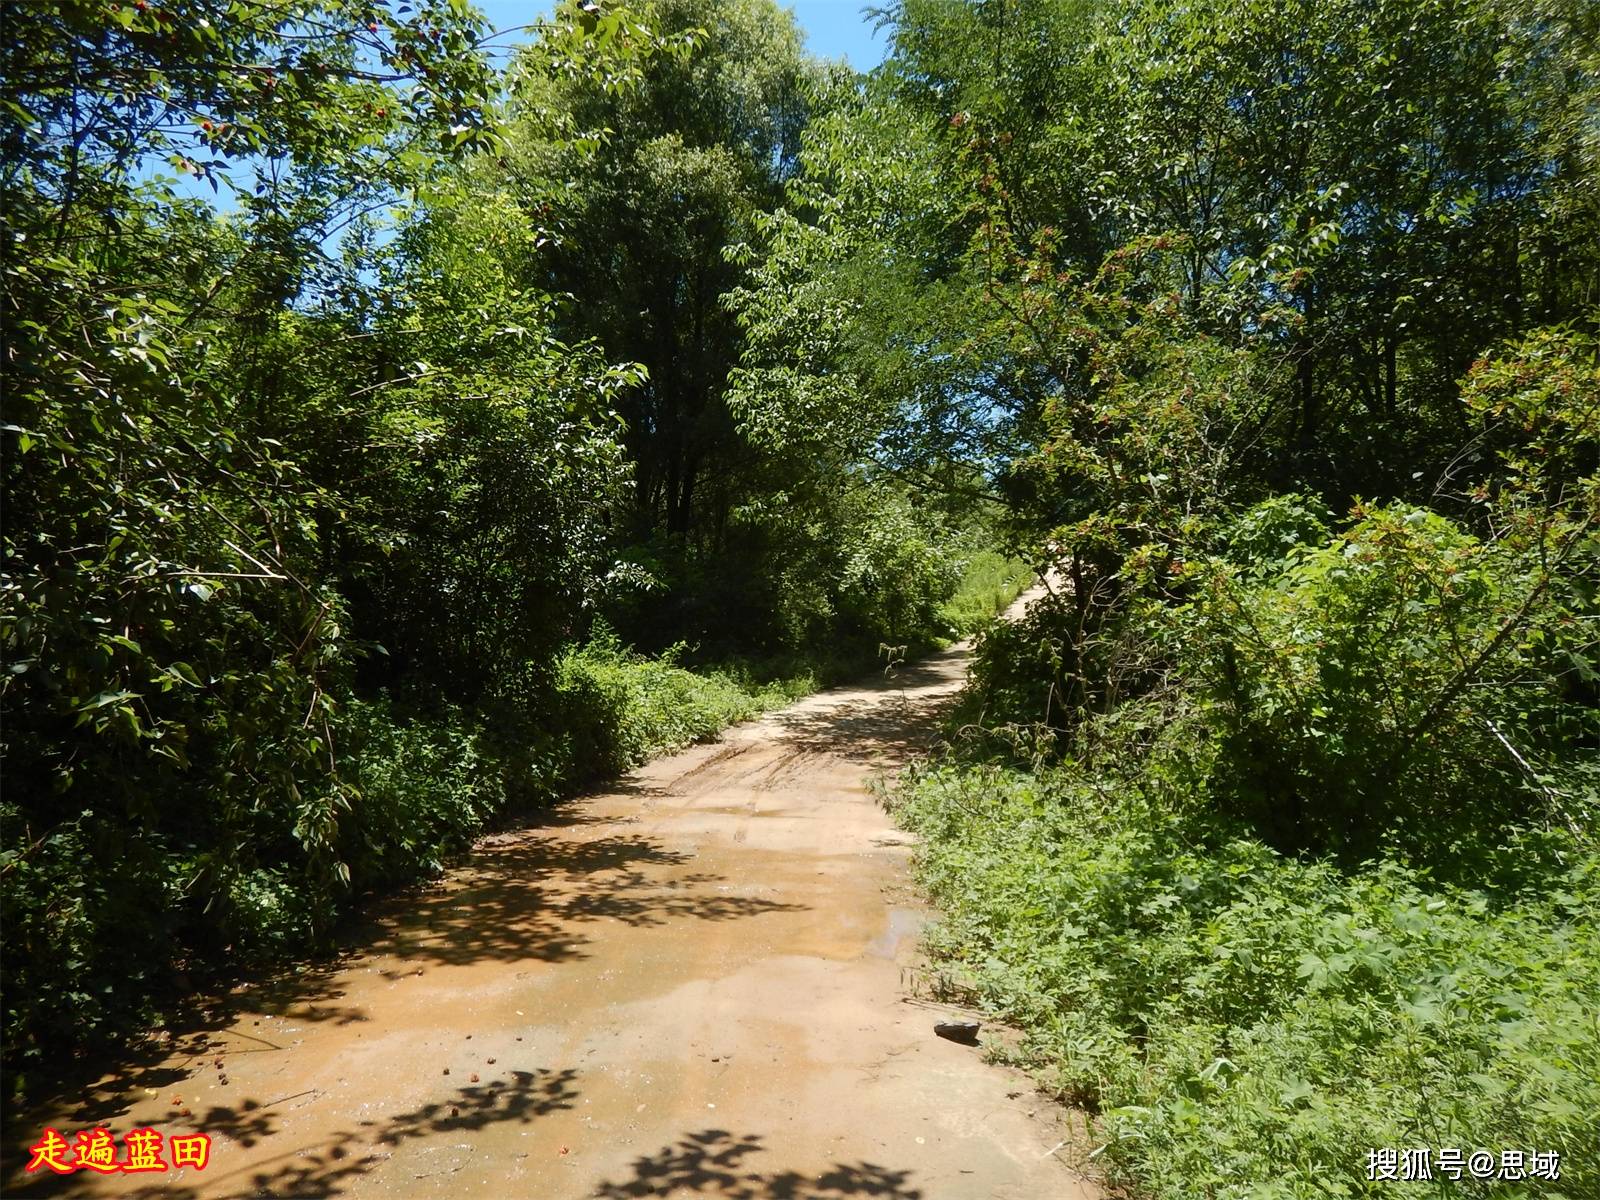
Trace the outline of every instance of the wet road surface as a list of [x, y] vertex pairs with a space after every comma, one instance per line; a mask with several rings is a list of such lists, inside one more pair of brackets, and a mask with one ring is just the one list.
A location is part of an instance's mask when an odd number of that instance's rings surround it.
[[933, 1037], [932, 1023], [952, 1011], [916, 994], [916, 935], [927, 916], [907, 876], [911, 840], [881, 811], [868, 780], [922, 751], [965, 674], [968, 652], [960, 646], [880, 681], [824, 693], [635, 772], [604, 793], [569, 802], [538, 825], [485, 838], [468, 864], [377, 909], [347, 958], [233, 992], [230, 1018], [172, 1040], [164, 1057], [124, 1066], [87, 1091], [7, 1131], [7, 1167], [47, 1120], [71, 1140], [80, 1128], [200, 1130], [213, 1135], [208, 1167], [157, 1174], [12, 1178], [7, 1195], [206, 1197], [711, 1197], [723, 1200], [1079, 1200], [1100, 1195], [1073, 1167], [1085, 1152], [1070, 1115], [1048, 1103], [1017, 1071], [984, 1063], [979, 1050]]

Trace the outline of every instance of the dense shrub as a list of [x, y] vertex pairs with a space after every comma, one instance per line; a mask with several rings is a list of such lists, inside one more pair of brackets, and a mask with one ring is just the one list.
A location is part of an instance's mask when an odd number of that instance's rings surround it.
[[484, 753], [481, 733], [458, 713], [448, 712], [441, 719], [403, 718], [389, 702], [351, 702], [341, 722], [349, 747], [346, 771], [353, 793], [349, 814], [339, 822], [340, 849], [357, 889], [406, 882], [438, 870], [450, 855], [467, 847], [489, 817], [505, 807], [506, 796], [493, 760]]
[[694, 672], [676, 664], [684, 648], [676, 646], [654, 660], [630, 650], [603, 626], [587, 644], [569, 649], [560, 661], [557, 686], [563, 718], [561, 728], [566, 732], [564, 777], [579, 783], [628, 769], [653, 756], [713, 737], [723, 728], [789, 702], [816, 686], [809, 672], [759, 684], [728, 669]]
[[942, 605], [954, 594], [961, 578], [961, 564], [939, 543], [938, 530], [919, 518], [906, 496], [878, 497], [862, 491], [853, 506], [852, 536], [839, 571], [839, 607], [849, 627], [863, 632], [868, 638], [899, 645], [923, 642], [938, 630]]
[[1302, 547], [1317, 547], [1327, 543], [1334, 522], [1332, 513], [1315, 497], [1289, 493], [1272, 497], [1246, 509], [1222, 528], [1217, 537], [1217, 548], [1223, 558], [1250, 576], [1274, 576], [1281, 572], [1290, 554]]
[[[1514, 543], [1487, 544], [1427, 510], [1400, 507], [1358, 510], [1359, 520], [1326, 547], [1293, 546], [1266, 582], [1240, 584], [1228, 569], [1213, 574], [1184, 631], [1184, 670], [1206, 700], [1208, 719], [1221, 731], [1224, 762], [1215, 798], [1281, 848], [1369, 853], [1383, 835], [1447, 845], [1475, 828], [1559, 815], [1585, 817], [1563, 766], [1594, 752], [1600, 714], [1570, 702], [1563, 676], [1592, 639], [1577, 611], [1563, 601], [1541, 560]], [[1274, 565], [1258, 557], [1243, 573], [1258, 578]]]
[[0, 859], [0, 900], [7, 939], [4, 1037], [15, 1086], [51, 1064], [53, 1046], [93, 1047], [137, 1027], [192, 988], [234, 969], [320, 948], [363, 895], [425, 877], [468, 848], [489, 821], [512, 805], [541, 804], [793, 699], [816, 686], [813, 674], [799, 668], [777, 679], [731, 665], [696, 673], [677, 664], [673, 655], [652, 659], [628, 650], [602, 628], [593, 641], [564, 649], [553, 685], [526, 679], [522, 699], [471, 713], [438, 704], [423, 714], [384, 698], [335, 704], [329, 730], [338, 761], [326, 781], [307, 781], [295, 814], [266, 806], [225, 808], [250, 835], [223, 853], [214, 826], [172, 823], [139, 827], [89, 808], [49, 829], [35, 829], [13, 803], [1, 814], [7, 838]]
[[[5, 1038], [15, 1083], [17, 1069], [46, 1062], [50, 1046], [99, 1042], [148, 1011], [141, 1002], [171, 986], [169, 958], [149, 953], [173, 932], [183, 884], [182, 859], [160, 836], [129, 837], [122, 822], [87, 810], [49, 830], [32, 830], [14, 805], [5, 803], [3, 816], [8, 838], [0, 895], [6, 937]], [[96, 862], [120, 863], [119, 872], [85, 869]]]
[[979, 548], [968, 552], [962, 565], [960, 581], [954, 593], [939, 609], [940, 617], [950, 634], [959, 637], [971, 635], [1005, 611], [1011, 604], [1033, 581], [1034, 573], [1024, 561], [987, 548]]
[[[1090, 703], [1058, 716], [1074, 626], [1071, 598], [1055, 598], [981, 640], [956, 759], [911, 775], [894, 799], [900, 818], [926, 838], [919, 869], [948, 916], [931, 943], [946, 986], [1025, 1029], [1024, 1059], [1097, 1114], [1104, 1161], [1140, 1195], [1175, 1199], [1379, 1194], [1367, 1171], [1367, 1149], [1545, 1150], [1562, 1154], [1561, 1182], [1541, 1195], [1600, 1196], [1593, 1151], [1600, 1135], [1600, 855], [1594, 843], [1600, 712], [1594, 702], [1595, 478], [1586, 476], [1596, 435], [1592, 357], [1575, 339], [1555, 333], [1478, 364], [1465, 384], [1466, 404], [1484, 419], [1506, 469], [1455, 521], [1421, 506], [1357, 504], [1340, 530], [1317, 499], [1285, 493], [1189, 534], [1191, 551], [1164, 583], [1120, 608]], [[1418, 1195], [1510, 1195], [1489, 1182], [1438, 1174]], [[1146, 663], [1142, 691], [1114, 686], [1129, 659]]]

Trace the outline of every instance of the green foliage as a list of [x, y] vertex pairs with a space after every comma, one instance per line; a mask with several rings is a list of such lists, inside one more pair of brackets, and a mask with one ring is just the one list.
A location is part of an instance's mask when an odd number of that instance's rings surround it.
[[[1600, 1039], [1592, 1017], [1600, 996], [1600, 858], [1565, 834], [1508, 834], [1496, 849], [1513, 881], [1491, 890], [1442, 884], [1424, 869], [1384, 858], [1350, 872], [1284, 857], [1256, 839], [1213, 824], [1202, 806], [1208, 760], [1185, 729], [1129, 775], [1067, 767], [1035, 776], [989, 768], [935, 767], [918, 773], [897, 794], [896, 813], [926, 838], [919, 871], [947, 915], [934, 940], [947, 986], [970, 989], [986, 1006], [1029, 1032], [1022, 1056], [1065, 1094], [1093, 1106], [1105, 1164], [1152, 1198], [1387, 1195], [1366, 1177], [1367, 1147], [1542, 1148], [1562, 1154], [1562, 1182], [1549, 1193], [1585, 1197], [1600, 1188], [1590, 1149], [1600, 1135]], [[1413, 1185], [1418, 1195], [1495, 1195], [1488, 1184], [1441, 1182]]]
[[1033, 572], [1023, 561], [991, 549], [977, 549], [967, 554], [961, 568], [960, 581], [955, 592], [940, 608], [940, 616], [950, 632], [958, 637], [969, 636], [1002, 614], [1033, 581]]
[[[463, 152], [487, 140], [488, 64], [473, 49], [479, 25], [460, 5], [428, 5], [398, 17], [355, 3], [232, 4], [225, 22], [209, 4], [48, 3], [37, 8], [5, 44], [4, 315], [8, 356], [5, 440], [4, 706], [6, 773], [4, 908], [16, 951], [8, 956], [6, 1047], [9, 1060], [39, 1062], [47, 1045], [95, 1040], [126, 1022], [170, 987], [176, 964], [304, 941], [322, 930], [351, 876], [336, 843], [354, 791], [338, 771], [337, 713], [353, 669], [346, 600], [321, 569], [335, 498], [307, 472], [302, 449], [279, 438], [254, 371], [272, 356], [326, 223], [440, 167], [439, 143]], [[259, 186], [238, 189], [234, 217], [219, 221], [152, 169], [161, 160], [220, 189], [250, 160]]]
[[[382, 306], [361, 339], [340, 348], [303, 419], [307, 441], [329, 423], [345, 432], [346, 442], [316, 447], [317, 471], [333, 486], [357, 470], [364, 485], [348, 491], [333, 561], [362, 626], [383, 646], [393, 679], [469, 704], [515, 690], [528, 663], [548, 663], [561, 643], [576, 635], [608, 563], [605, 527], [628, 493], [629, 473], [612, 404], [620, 392], [640, 379], [637, 367], [612, 366], [594, 345], [567, 346], [551, 333], [554, 298], [518, 282], [538, 242], [510, 197], [442, 187], [402, 227], [392, 247], [352, 256], [351, 271], [375, 270], [383, 277]], [[340, 395], [336, 378], [351, 367], [378, 378], [354, 395]], [[306, 340], [322, 340], [327, 332], [311, 329]]]
[[[561, 1], [499, 74], [479, 15], [461, 0], [38, 0], [0, 48], [6, 393], [0, 630], [6, 793], [0, 816], [7, 1061], [35, 1067], [51, 1045], [96, 1045], [229, 966], [317, 946], [362, 894], [434, 871], [504, 810], [549, 799], [781, 703], [841, 665], [975, 631], [976, 672], [959, 714], [964, 754], [1033, 768], [945, 767], [914, 777], [898, 803], [929, 841], [922, 867], [951, 916], [941, 945], [963, 980], [1030, 1031], [1032, 1054], [1100, 1108], [1109, 1161], [1155, 1196], [1364, 1194], [1358, 1146], [1518, 1145], [1567, 1153], [1567, 1195], [1594, 1194], [1597, 954], [1594, 828], [1600, 793], [1600, 390], [1594, 306], [1600, 259], [1597, 7], [1573, 0], [901, 0], [887, 10], [891, 56], [868, 78], [806, 58], [793, 18], [769, 0]], [[990, 620], [1035, 572], [1049, 595], [1012, 626]]]
[[[593, 170], [597, 132], [532, 102], [556, 78], [611, 94], [641, 84], [646, 63], [692, 45], [692, 31], [663, 32], [618, 7], [563, 5], [542, 25], [541, 48], [502, 86], [481, 46], [486, 27], [467, 4], [306, 0], [283, 4], [166, 0], [135, 4], [64, 2], [40, 5], [3, 49], [6, 388], [3, 613], [6, 800], [0, 854], [7, 942], [7, 1062], [39, 1065], [52, 1045], [95, 1045], [212, 971], [318, 945], [359, 895], [433, 870], [507, 804], [546, 801], [583, 773], [562, 750], [560, 660], [609, 589], [610, 525], [629, 495], [630, 473], [615, 404], [645, 373], [555, 334], [561, 300], [539, 282], [548, 240], [504, 187], [473, 190], [499, 140], [503, 101], [570, 171]], [[629, 757], [680, 738], [663, 711], [639, 718], [630, 703]], [[228, 200], [218, 213], [159, 170], [163, 161]], [[745, 710], [724, 684], [693, 734]], [[543, 195], [572, 190], [572, 178], [540, 179]]]
[[[932, 942], [945, 984], [1025, 1029], [1024, 1061], [1097, 1114], [1102, 1158], [1127, 1185], [1153, 1197], [1381, 1195], [1365, 1161], [1366, 1148], [1551, 1149], [1563, 1155], [1559, 1196], [1600, 1193], [1587, 1149], [1600, 1137], [1600, 1033], [1592, 1017], [1600, 992], [1600, 859], [1595, 850], [1596, 790], [1594, 418], [1600, 403], [1589, 340], [1560, 329], [1541, 331], [1474, 365], [1461, 391], [1501, 469], [1455, 502], [1480, 533], [1420, 506], [1358, 504], [1340, 529], [1319, 500], [1290, 492], [1189, 527], [1144, 505], [1189, 554], [1117, 613], [1097, 709], [1076, 712], [1070, 741], [1055, 730], [1080, 608], [1063, 596], [981, 639], [956, 760], [913, 774], [896, 793], [896, 812], [925, 838], [919, 869], [948, 917]], [[1493, 1185], [1439, 1178], [1418, 1194], [1493, 1194]], [[1159, 664], [1138, 689], [1116, 687], [1139, 662]], [[971, 764], [981, 756], [1031, 762], [1031, 771]], [[1114, 567], [1128, 577], [1141, 565], [1137, 549]]]
[[[740, 278], [741, 268], [723, 257], [724, 246], [742, 240], [753, 215], [770, 205], [808, 112], [803, 83], [811, 71], [792, 18], [769, 0], [659, 0], [649, 9], [653, 24], [677, 52], [653, 57], [630, 87], [614, 88], [558, 71], [536, 71], [520, 92], [501, 167], [527, 223], [542, 230], [548, 246], [522, 277], [525, 284], [548, 287], [571, 298], [554, 316], [553, 327], [569, 341], [596, 339], [610, 357], [643, 365], [642, 375], [615, 399], [636, 481], [628, 532], [643, 543], [660, 534], [684, 544], [682, 552], [715, 561], [726, 553], [716, 540], [733, 507], [765, 492], [760, 464], [734, 436], [720, 393], [738, 350], [738, 334], [721, 298]], [[566, 114], [581, 127], [606, 131], [593, 147], [575, 144], [545, 118], [550, 112]], [[551, 50], [539, 43], [524, 54], [526, 65], [539, 64]]]
[[1246, 509], [1219, 531], [1217, 541], [1220, 555], [1246, 575], [1279, 575], [1293, 552], [1302, 547], [1320, 547], [1329, 541], [1333, 515], [1314, 497], [1292, 493], [1272, 497]]
[[339, 825], [341, 855], [350, 865], [354, 887], [375, 888], [409, 882], [438, 870], [449, 858], [467, 848], [489, 818], [504, 807], [504, 797], [486, 758], [482, 736], [456, 713], [438, 721], [398, 714], [389, 702], [352, 701], [339, 721], [349, 757], [342, 772], [354, 791], [350, 814]]
[[959, 578], [959, 567], [943, 549], [935, 544], [905, 498], [897, 496], [894, 503], [878, 497], [858, 518], [840, 570], [838, 603], [848, 619], [871, 638], [900, 642], [925, 636], [925, 631], [936, 628], [941, 604], [953, 594]]
[[[980, 658], [984, 719], [1048, 721], [1059, 749], [1075, 749], [1088, 717], [1174, 686], [1182, 635], [1170, 621], [1201, 584], [1184, 565], [1223, 556], [1271, 575], [1261, 538], [1310, 538], [1356, 498], [1374, 495], [1436, 512], [1514, 557], [1556, 547], [1569, 565], [1585, 546], [1593, 449], [1575, 433], [1540, 485], [1507, 490], [1513, 375], [1539, 376], [1532, 390], [1576, 398], [1548, 428], [1576, 430], [1590, 415], [1596, 212], [1591, 133], [1572, 115], [1596, 94], [1591, 16], [1566, 3], [1532, 6], [1496, 0], [1278, 5], [1222, 0], [1202, 4], [978, 3], [908, 0], [890, 9], [893, 51], [881, 71], [854, 88], [840, 88], [808, 130], [785, 208], [758, 222], [750, 279], [730, 297], [748, 338], [730, 402], [745, 434], [760, 445], [870, 460], [956, 497], [998, 493], [1016, 543], [1053, 562], [1062, 586], [1026, 629], [1000, 633]], [[1510, 344], [1514, 370], [1469, 367]], [[1549, 452], [1522, 439], [1524, 466]]]
[[[1538, 562], [1526, 559], [1515, 545], [1488, 546], [1425, 510], [1373, 509], [1325, 548], [1299, 550], [1271, 583], [1240, 588], [1223, 572], [1199, 601], [1187, 666], [1223, 735], [1230, 791], [1218, 798], [1225, 808], [1246, 815], [1274, 845], [1369, 854], [1382, 834], [1449, 844], [1475, 828], [1562, 814], [1561, 762], [1589, 754], [1597, 731], [1593, 715], [1568, 704], [1562, 677], [1584, 656], [1591, 637], [1574, 611], [1556, 601]], [[1589, 818], [1593, 797], [1567, 820]]]
[[[125, 822], [86, 810], [45, 830], [32, 828], [23, 809], [8, 798], [0, 813], [7, 836], [0, 857], [0, 916], [8, 932], [4, 1009], [9, 1053], [16, 1055], [19, 1036], [50, 1044], [92, 1044], [119, 1030], [129, 1018], [148, 1014], [148, 997], [171, 987], [166, 960], [148, 954], [151, 941], [171, 934], [184, 885], [183, 864], [159, 838], [130, 836]], [[118, 863], [119, 870], [85, 870], [85, 863]]]
[[675, 663], [685, 649], [680, 645], [653, 659], [628, 650], [603, 626], [592, 640], [565, 653], [558, 664], [557, 695], [565, 713], [561, 725], [568, 735], [564, 773], [572, 782], [585, 782], [622, 772], [654, 756], [715, 737], [725, 727], [786, 704], [816, 687], [807, 673], [759, 684], [728, 670], [690, 671]]

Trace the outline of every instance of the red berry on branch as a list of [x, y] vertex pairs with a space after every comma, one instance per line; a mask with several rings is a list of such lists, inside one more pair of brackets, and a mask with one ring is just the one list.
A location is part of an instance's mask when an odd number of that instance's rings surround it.
[[379, 27], [376, 22], [369, 22], [367, 27], [369, 32], [374, 34], [378, 32]]

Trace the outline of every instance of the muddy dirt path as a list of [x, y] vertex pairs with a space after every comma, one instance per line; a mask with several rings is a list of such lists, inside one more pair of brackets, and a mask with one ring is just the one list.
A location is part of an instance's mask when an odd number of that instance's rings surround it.
[[[1071, 1200], [1099, 1195], [1070, 1165], [1069, 1121], [1014, 1071], [983, 1063], [980, 1051], [933, 1037], [932, 1023], [948, 1010], [918, 999], [905, 986], [924, 912], [907, 877], [908, 845], [868, 790], [869, 777], [918, 753], [965, 674], [967, 651], [960, 646], [905, 670], [897, 680], [824, 693], [637, 771], [607, 792], [570, 803], [539, 826], [487, 838], [469, 864], [379, 912], [347, 961], [234, 993], [231, 1019], [174, 1041], [166, 1058], [111, 1075], [71, 1105], [43, 1115], [67, 1136], [99, 1123], [119, 1137], [137, 1126], [212, 1134], [210, 1165], [158, 1175], [32, 1177], [16, 1194], [206, 1197], [714, 1197], [726, 1200], [977, 1200]], [[7, 1162], [37, 1136], [43, 1120], [8, 1131]]]

